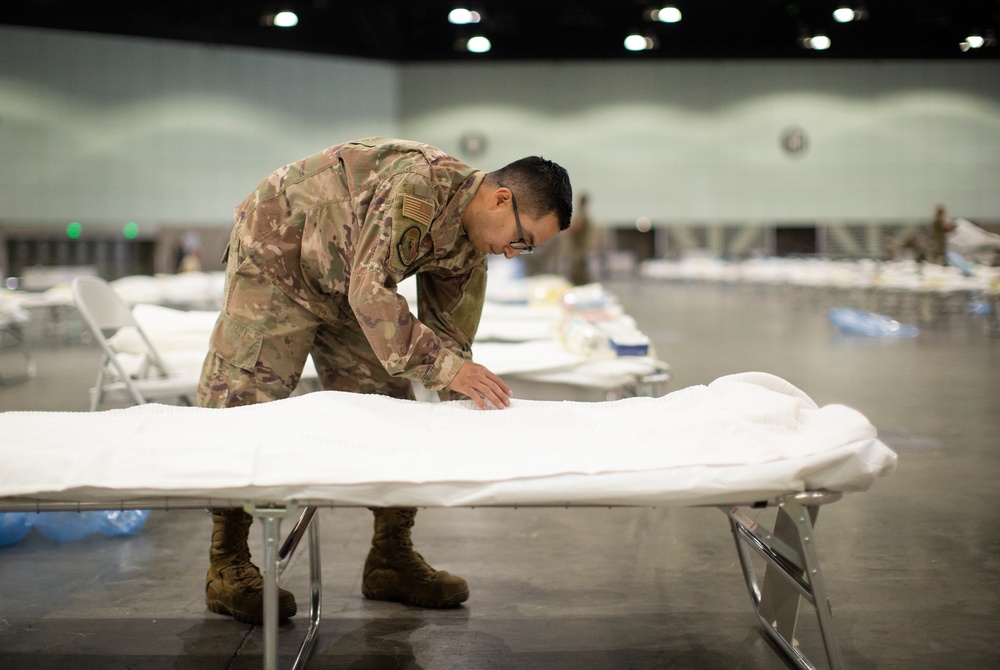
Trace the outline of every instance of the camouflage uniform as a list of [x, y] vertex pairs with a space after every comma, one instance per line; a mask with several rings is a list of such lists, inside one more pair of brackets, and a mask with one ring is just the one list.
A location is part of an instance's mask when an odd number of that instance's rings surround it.
[[[197, 404], [208, 407], [243, 405], [287, 397], [298, 383], [307, 355], [311, 353], [323, 388], [412, 398], [409, 380], [421, 381], [430, 390], [444, 390], [468, 358], [485, 297], [486, 256], [472, 247], [462, 228], [461, 217], [486, 175], [426, 144], [374, 138], [335, 146], [274, 171], [236, 209], [227, 262], [226, 293], [203, 372]], [[406, 300], [395, 292], [397, 283], [415, 273], [418, 287], [418, 319], [413, 318]]]
[[[443, 393], [468, 359], [486, 295], [486, 257], [471, 245], [460, 220], [486, 175], [425, 144], [375, 138], [335, 146], [274, 171], [237, 208], [227, 256], [227, 275], [223, 307], [212, 336], [199, 387], [198, 404], [204, 407], [231, 407], [285, 398], [297, 387], [307, 356], [311, 353], [323, 388], [413, 398], [410, 379]], [[410, 533], [416, 509], [376, 509], [374, 542], [365, 565], [362, 590], [366, 597], [434, 607], [453, 607], [469, 597], [466, 580], [432, 568], [412, 548]], [[250, 623], [260, 623], [263, 613], [261, 574], [251, 562], [247, 540], [251, 517], [240, 509], [215, 509], [205, 601], [210, 610]], [[400, 280], [417, 275], [418, 321], [396, 289]], [[294, 595], [281, 589], [278, 598], [279, 619], [296, 614]]]

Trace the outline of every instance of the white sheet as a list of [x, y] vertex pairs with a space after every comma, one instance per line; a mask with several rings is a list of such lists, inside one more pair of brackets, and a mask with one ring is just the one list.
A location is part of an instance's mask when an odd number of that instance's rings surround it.
[[895, 467], [896, 455], [878, 440], [873, 426], [858, 411], [836, 404], [820, 408], [803, 393], [777, 376], [748, 372], [656, 398], [637, 398], [601, 403], [517, 401], [508, 410], [479, 411], [469, 402], [421, 403], [337, 392], [325, 392], [229, 410], [150, 405], [94, 413], [10, 412], [0, 415], [0, 497], [23, 496], [48, 500], [117, 500], [170, 495], [264, 501], [321, 500], [339, 504], [440, 506], [554, 504], [695, 504], [749, 502], [805, 489], [862, 490]]

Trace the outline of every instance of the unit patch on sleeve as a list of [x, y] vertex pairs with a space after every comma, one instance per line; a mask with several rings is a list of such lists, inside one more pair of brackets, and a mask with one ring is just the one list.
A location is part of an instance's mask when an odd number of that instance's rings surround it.
[[405, 193], [402, 197], [402, 215], [425, 225], [430, 225], [432, 219], [434, 208], [432, 203]]
[[399, 258], [404, 266], [408, 266], [414, 262], [418, 255], [419, 247], [421, 236], [421, 230], [416, 226], [411, 226], [404, 231], [397, 243], [397, 250]]

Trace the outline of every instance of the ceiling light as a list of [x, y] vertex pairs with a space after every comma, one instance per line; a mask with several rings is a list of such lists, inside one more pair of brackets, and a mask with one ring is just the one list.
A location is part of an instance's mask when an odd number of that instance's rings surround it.
[[965, 53], [971, 49], [977, 49], [985, 47], [992, 47], [996, 46], [998, 42], [994, 31], [990, 29], [981, 34], [977, 31], [975, 31], [959, 44], [960, 49]]
[[671, 6], [665, 6], [657, 10], [653, 10], [652, 17], [655, 20], [665, 23], [678, 23], [682, 18], [682, 13], [677, 7]]
[[491, 43], [489, 39], [484, 36], [473, 36], [466, 41], [466, 48], [469, 52], [476, 53], [485, 53], [491, 51]]
[[833, 18], [840, 23], [844, 23], [864, 21], [868, 18], [868, 10], [863, 2], [852, 3], [853, 6], [842, 5], [833, 11]]
[[682, 13], [676, 6], [665, 6], [660, 8], [647, 9], [643, 14], [644, 20], [653, 22], [672, 23], [680, 22], [682, 18]]
[[624, 39], [624, 46], [627, 50], [635, 52], [654, 49], [657, 47], [657, 43], [654, 38], [637, 34], [631, 34]]
[[809, 48], [816, 50], [827, 50], [831, 46], [831, 42], [830, 38], [822, 34], [815, 34], [809, 41]]
[[836, 21], [840, 23], [848, 23], [855, 19], [855, 10], [846, 6], [841, 6], [834, 10], [833, 16]]
[[462, 25], [479, 23], [481, 19], [480, 13], [464, 8], [455, 8], [449, 12], [448, 17], [449, 22], [456, 25]]
[[798, 42], [803, 48], [822, 51], [829, 49], [832, 43], [829, 37], [821, 33], [810, 35], [808, 28], [804, 26], [800, 26], [800, 34]]
[[287, 11], [281, 11], [274, 15], [273, 20], [273, 26], [284, 28], [293, 27], [298, 24], [298, 17], [294, 12], [285, 10]]

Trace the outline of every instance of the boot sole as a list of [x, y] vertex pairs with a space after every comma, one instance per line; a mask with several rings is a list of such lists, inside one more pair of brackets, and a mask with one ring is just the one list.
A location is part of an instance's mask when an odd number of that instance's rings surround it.
[[[263, 625], [263, 617], [232, 610], [219, 600], [207, 600], [206, 604], [209, 610], [216, 614], [227, 615], [242, 623], [253, 625]], [[297, 613], [297, 603], [292, 603], [291, 605], [279, 610], [278, 615], [279, 621], [283, 621], [291, 618]]]
[[388, 591], [372, 590], [367, 590], [363, 589], [362, 592], [365, 598], [380, 601], [397, 602], [430, 609], [442, 609], [456, 607], [467, 600], [470, 594], [468, 590], [461, 592], [455, 594], [449, 598], [441, 601], [423, 600], [406, 595]]

